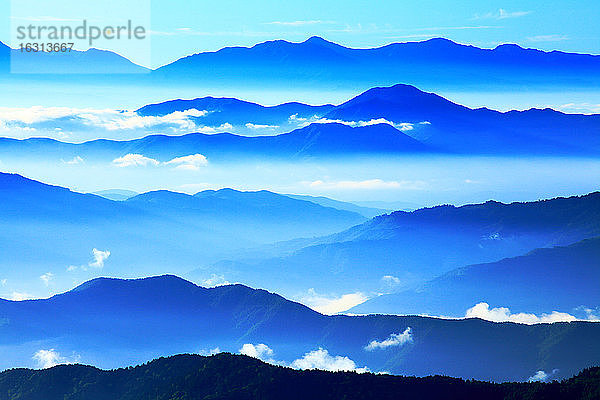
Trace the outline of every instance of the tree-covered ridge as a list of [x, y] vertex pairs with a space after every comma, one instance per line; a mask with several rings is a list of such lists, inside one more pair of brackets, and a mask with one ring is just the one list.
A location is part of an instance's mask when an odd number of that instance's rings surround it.
[[166, 358], [161, 358], [139, 366], [107, 371], [84, 365], [63, 365], [44, 370], [16, 369], [6, 371], [0, 374], [0, 399], [12, 400], [188, 400], [211, 399], [401, 399], [503, 399], [600, 399], [600, 368], [588, 368], [574, 377], [561, 382], [541, 383], [506, 383], [500, 384], [438, 376], [421, 378], [370, 374], [359, 374], [352, 372], [329, 372], [313, 370], [301, 371], [270, 365], [249, 357], [223, 353], [215, 356], [182, 355]]

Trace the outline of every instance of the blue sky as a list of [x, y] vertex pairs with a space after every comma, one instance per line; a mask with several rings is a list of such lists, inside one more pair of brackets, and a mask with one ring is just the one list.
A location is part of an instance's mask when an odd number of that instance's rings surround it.
[[[271, 0], [243, 1], [222, 0], [218, 1], [151, 0], [151, 7], [152, 52], [151, 63], [154, 67], [194, 52], [210, 51], [233, 45], [248, 46], [267, 40], [278, 39], [301, 41], [315, 34], [344, 45], [355, 47], [372, 47], [394, 42], [417, 41], [435, 37], [445, 37], [458, 42], [483, 47], [491, 47], [508, 42], [545, 50], [557, 50], [600, 54], [600, 2], [587, 0], [577, 1], [448, 1], [434, 0], [412, 1], [372, 1], [354, 0], [334, 1], [290, 0], [284, 2]], [[28, 7], [38, 13], [64, 18], [84, 15], [83, 7], [99, 7], [115, 12], [114, 6], [109, 7], [104, 3], [83, 3], [70, 0], [56, 0], [51, 2], [36, 0], [25, 0], [39, 3], [41, 7]], [[140, 0], [118, 2], [123, 14], [136, 18]], [[3, 24], [0, 40], [7, 42], [10, 36], [10, 24]], [[10, 2], [4, 0], [0, 12], [10, 17]], [[136, 54], [127, 54], [127, 48], [120, 51], [135, 60]], [[21, 0], [15, 0], [15, 4], [24, 4]]]

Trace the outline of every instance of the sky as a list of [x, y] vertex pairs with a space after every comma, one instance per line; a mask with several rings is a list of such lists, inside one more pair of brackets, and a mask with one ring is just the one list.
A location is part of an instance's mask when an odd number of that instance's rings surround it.
[[242, 1], [223, 0], [219, 1], [143, 0], [88, 2], [69, 0], [42, 1], [38, 0], [12, 0], [2, 0], [0, 14], [6, 16], [6, 22], [0, 32], [0, 41], [9, 42], [16, 17], [30, 16], [53, 17], [58, 20], [76, 20], [84, 17], [101, 19], [107, 24], [119, 17], [150, 25], [151, 52], [131, 46], [114, 50], [140, 63], [157, 67], [189, 54], [204, 51], [214, 51], [227, 46], [248, 46], [268, 40], [279, 39], [302, 41], [314, 35], [351, 47], [373, 47], [395, 42], [418, 41], [434, 37], [445, 37], [460, 43], [492, 48], [502, 43], [516, 43], [524, 47], [585, 53], [600, 54], [600, 2], [587, 0], [575, 1], [449, 1], [434, 0], [412, 1], [395, 1], [331, 0], [327, 1], [289, 0], [285, 2], [270, 0]]

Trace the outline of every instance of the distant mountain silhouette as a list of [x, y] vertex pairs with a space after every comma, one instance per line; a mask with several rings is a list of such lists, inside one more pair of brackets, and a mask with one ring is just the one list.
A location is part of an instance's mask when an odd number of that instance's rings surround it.
[[589, 309], [593, 314], [600, 303], [600, 292], [597, 284], [600, 280], [600, 237], [585, 240], [569, 246], [538, 249], [524, 255], [491, 263], [475, 265], [459, 268], [429, 282], [417, 289], [378, 297], [352, 308], [351, 313], [387, 313], [410, 314], [443, 315], [457, 317], [464, 316], [467, 309], [480, 302], [487, 302], [492, 307], [507, 307], [514, 313], [526, 312], [540, 314], [557, 310], [568, 312], [581, 318], [586, 318], [585, 309]]
[[114, 189], [107, 189], [109, 190], [104, 190], [92, 193], [93, 194], [106, 198], [110, 200], [119, 201], [123, 201], [134, 196], [139, 193], [132, 191], [128, 190]]
[[[570, 376], [585, 367], [593, 365], [600, 356], [597, 340], [600, 324], [580, 322], [539, 325], [496, 324], [476, 319], [464, 320], [448, 320], [409, 316], [404, 317], [375, 315], [363, 317], [323, 316], [299, 304], [288, 301], [277, 295], [239, 285], [222, 286], [210, 289], [201, 288], [172, 275], [134, 280], [100, 278], [84, 283], [73, 290], [47, 299], [20, 302], [0, 301], [0, 333], [4, 354], [0, 367], [28, 363], [33, 353], [40, 349], [52, 348], [62, 354], [80, 353], [83, 360], [105, 368], [137, 363], [159, 356], [219, 347], [223, 351], [237, 352], [245, 343], [264, 343], [274, 350], [272, 357], [289, 363], [310, 351], [324, 348], [334, 355], [347, 356], [359, 366], [368, 366], [371, 370], [414, 375], [446, 374], [452, 376], [499, 380], [525, 380], [537, 371], [558, 369], [557, 378]], [[403, 333], [410, 326], [411, 340], [401, 345], [370, 351], [364, 349], [373, 340], [382, 341], [394, 333]]]
[[[418, 288], [427, 281], [454, 269], [468, 265], [493, 262], [509, 257], [521, 256], [537, 248], [569, 245], [584, 239], [600, 236], [600, 193], [592, 193], [585, 196], [553, 199], [533, 202], [504, 204], [495, 201], [458, 207], [446, 205], [406, 212], [399, 211], [376, 217], [366, 222], [334, 235], [305, 241], [302, 248], [285, 255], [266, 259], [223, 261], [215, 265], [236, 279], [247, 282], [251, 277], [247, 271], [261, 270], [270, 274], [276, 287], [289, 289], [291, 277], [296, 286], [312, 287], [319, 292], [349, 293], [355, 290], [381, 292], [399, 291]], [[452, 304], [452, 298], [448, 298], [448, 309], [455, 312], [463, 303]], [[593, 257], [584, 262], [596, 262]], [[574, 274], [573, 279], [584, 278]], [[572, 303], [564, 304], [571, 309]]]
[[72, 50], [68, 52], [23, 52], [19, 49], [11, 49], [4, 44], [0, 44], [0, 68], [7, 72], [11, 67], [13, 72], [21, 74], [49, 74], [53, 75], [78, 74], [99, 74], [103, 75], [118, 74], [145, 74], [151, 72], [147, 68], [137, 65], [126, 58], [111, 51], [91, 48], [85, 51]]
[[[210, 190], [198, 193], [193, 196], [164, 190], [145, 193], [128, 199], [127, 204], [167, 218], [201, 226], [209, 226], [217, 232], [232, 233], [237, 236], [260, 239], [262, 243], [279, 241], [284, 237], [293, 237], [314, 236], [323, 231], [333, 231], [363, 222], [367, 219], [354, 212], [325, 207], [311, 202], [295, 199], [267, 191], [243, 192], [231, 189], [222, 189], [217, 191]], [[308, 220], [312, 221], [309, 226]]]
[[[57, 282], [70, 282], [68, 267], [74, 265], [81, 274], [98, 273], [97, 269], [88, 266], [93, 248], [112, 252], [104, 270], [122, 274], [127, 273], [144, 274], [170, 270], [182, 273], [216, 261], [225, 255], [229, 257], [247, 247], [300, 237], [312, 237], [336, 232], [367, 220], [362, 216], [352, 212], [323, 207], [312, 202], [294, 199], [268, 192], [253, 192], [221, 191], [210, 197], [205, 193], [198, 197], [165, 191], [145, 193], [125, 201], [112, 201], [95, 195], [76, 193], [64, 188], [44, 184], [13, 174], [0, 174], [0, 247], [3, 278], [39, 286], [41, 274], [52, 271]], [[225, 193], [231, 194], [228, 198], [222, 197]], [[87, 272], [78, 267], [83, 266]]]
[[387, 209], [372, 207], [362, 206], [352, 202], [345, 202], [336, 200], [321, 196], [298, 195], [290, 194], [285, 194], [285, 196], [301, 200], [309, 201], [326, 207], [329, 207], [358, 213], [368, 218], [371, 218], [382, 214], [389, 213], [392, 209]]
[[223, 353], [209, 357], [189, 354], [157, 359], [148, 363], [134, 367], [108, 371], [82, 365], [63, 365], [44, 370], [16, 369], [0, 373], [0, 391], [12, 394], [22, 400], [54, 400], [75, 399], [98, 400], [112, 399], [117, 400], [182, 398], [196, 400], [212, 398], [227, 399], [341, 399], [397, 399], [398, 393], [409, 398], [442, 398], [452, 400], [478, 399], [499, 400], [524, 396], [530, 400], [578, 399], [591, 399], [600, 395], [600, 368], [590, 368], [561, 383], [512, 383], [500, 385], [488, 382], [468, 381], [440, 376], [422, 378], [367, 374], [357, 374], [349, 372], [300, 371], [274, 366], [246, 356]]
[[438, 38], [419, 42], [395, 43], [372, 49], [354, 49], [341, 46], [318, 37], [313, 37], [301, 43], [292, 43], [282, 40], [269, 41], [250, 47], [228, 47], [215, 52], [206, 52], [185, 57], [160, 68], [153, 73], [156, 77], [172, 80], [182, 76], [189, 80], [210, 80], [213, 71], [219, 70], [221, 78], [233, 81], [267, 81], [272, 82], [283, 81], [330, 85], [351, 81], [359, 85], [389, 84], [397, 82], [399, 75], [404, 82], [426, 87], [483, 85], [490, 88], [515, 85], [546, 85], [550, 86], [571, 85], [581, 86], [599, 86], [600, 56], [566, 53], [557, 51], [547, 52], [531, 49], [525, 49], [513, 44], [500, 45], [494, 49], [484, 49], [455, 43], [446, 39]]
[[[68, 55], [41, 55], [26, 59], [27, 69], [44, 73], [12, 75], [6, 86], [7, 90], [22, 91], [24, 87], [45, 87], [49, 92], [60, 91], [64, 96], [88, 104], [93, 101], [86, 97], [90, 86], [127, 98], [135, 104], [131, 93], [135, 92], [136, 102], [152, 102], [161, 94], [173, 98], [181, 97], [183, 92], [193, 97], [197, 93], [231, 93], [232, 89], [256, 93], [289, 93], [289, 100], [295, 100], [307, 94], [327, 91], [344, 93], [403, 82], [431, 91], [477, 92], [548, 91], [555, 93], [597, 89], [600, 85], [600, 56], [528, 49], [509, 44], [490, 49], [458, 44], [446, 39], [437, 38], [419, 42], [395, 43], [376, 48], [359, 49], [347, 48], [317, 37], [299, 43], [292, 43], [282, 40], [269, 41], [250, 47], [227, 47], [214, 52], [205, 52], [184, 57], [148, 73], [129, 73], [148, 71], [113, 53], [96, 50]], [[0, 51], [0, 73], [7, 74], [10, 70], [9, 50], [4, 46]], [[63, 104], [42, 92], [38, 92], [47, 104]], [[101, 101], [102, 107], [112, 106]], [[507, 104], [512, 100], [506, 94]]]
[[0, 154], [5, 159], [27, 156], [54, 160], [71, 159], [78, 156], [93, 162], [108, 162], [128, 154], [139, 154], [166, 162], [174, 158], [199, 153], [209, 158], [209, 161], [236, 160], [243, 158], [280, 159], [322, 157], [336, 157], [348, 155], [425, 153], [433, 151], [429, 146], [425, 145], [387, 124], [380, 124], [354, 128], [333, 122], [332, 124], [313, 124], [288, 133], [274, 136], [247, 137], [224, 133], [220, 134], [204, 134], [196, 133], [179, 136], [154, 135], [139, 139], [126, 141], [96, 140], [78, 144], [65, 143], [49, 139], [36, 138], [21, 140], [0, 138]]

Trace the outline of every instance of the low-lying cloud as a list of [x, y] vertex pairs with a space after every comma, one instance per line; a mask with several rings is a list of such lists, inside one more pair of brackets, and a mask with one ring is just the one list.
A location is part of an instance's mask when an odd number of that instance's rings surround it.
[[412, 332], [411, 327], [407, 327], [402, 333], [393, 333], [388, 337], [382, 341], [372, 340], [366, 347], [365, 345], [365, 350], [370, 351], [388, 349], [386, 348], [401, 346], [405, 344], [413, 341]]
[[0, 107], [0, 131], [4, 137], [25, 138], [36, 136], [43, 136], [61, 140], [82, 141], [100, 137], [112, 137], [120, 139], [139, 137], [148, 134], [158, 133], [165, 134], [182, 134], [196, 132], [211, 134], [230, 130], [234, 127], [228, 123], [223, 123], [218, 126], [208, 126], [202, 123], [202, 117], [206, 116], [209, 112], [205, 110], [191, 109], [183, 111], [177, 111], [161, 116], [143, 116], [134, 111], [124, 110], [35, 106], [27, 108], [18, 108]]
[[34, 361], [36, 361], [38, 368], [44, 369], [53, 367], [60, 364], [71, 364], [79, 362], [81, 356], [74, 354], [69, 358], [61, 356], [59, 352], [54, 349], [41, 349], [36, 352], [32, 357]]
[[537, 370], [535, 374], [528, 378], [528, 382], [546, 382], [559, 372], [558, 368], [551, 371], [553, 372], [547, 373], [542, 370]]
[[167, 166], [174, 166], [176, 170], [181, 170], [196, 171], [203, 167], [207, 166], [209, 163], [207, 157], [201, 154], [194, 154], [173, 158], [172, 160], [161, 163], [160, 161], [137, 153], [131, 153], [124, 156], [117, 158], [112, 161], [113, 165], [120, 168], [139, 167], [157, 167], [162, 165]]
[[239, 351], [240, 354], [259, 359], [266, 362], [273, 363], [278, 363], [273, 359], [274, 351], [270, 347], [262, 343], [254, 345], [255, 344], [245, 343]]
[[247, 123], [245, 124], [246, 128], [254, 130], [272, 129], [276, 129], [280, 127], [277, 125], [257, 124], [251, 123]]
[[154, 159], [145, 156], [141, 154], [131, 153], [124, 156], [117, 158], [112, 161], [113, 165], [121, 168], [130, 167], [135, 167], [142, 166], [140, 167], [153, 166], [157, 166], [161, 163]]
[[231, 283], [224, 277], [226, 276], [222, 275], [212, 274], [210, 278], [205, 279], [201, 281], [201, 286], [210, 288], [220, 286], [228, 285]]
[[414, 123], [404, 122], [395, 122], [382, 118], [373, 119], [366, 121], [349, 121], [338, 119], [318, 118], [306, 119], [303, 121], [298, 118], [292, 118], [292, 115], [289, 120], [291, 121], [302, 122], [299, 127], [304, 127], [314, 123], [319, 124], [329, 124], [336, 123], [341, 124], [352, 127], [362, 127], [382, 124], [386, 124], [391, 126], [401, 131], [409, 131], [414, 129]]
[[262, 360], [271, 364], [286, 366], [297, 369], [306, 370], [315, 369], [334, 372], [339, 371], [352, 371], [360, 373], [370, 372], [367, 367], [358, 367], [354, 361], [347, 357], [338, 355], [334, 356], [330, 355], [326, 349], [320, 348], [306, 353], [300, 358], [293, 361], [289, 364], [283, 361], [276, 361], [274, 358], [274, 350], [265, 344], [253, 344], [247, 343], [242, 346], [238, 353]]
[[490, 308], [489, 303], [481, 302], [470, 308], [466, 311], [465, 316], [467, 318], [478, 318], [494, 322], [511, 322], [525, 324], [553, 323], [558, 322], [572, 322], [577, 320], [577, 318], [567, 313], [554, 311], [549, 314], [542, 314], [540, 317], [532, 313], [511, 313], [509, 308], [504, 307]]
[[323, 314], [330, 315], [336, 314], [347, 310], [368, 300], [368, 297], [364, 294], [360, 292], [350, 293], [339, 296], [328, 296], [319, 294], [312, 288], [308, 290], [307, 294], [301, 297], [299, 301], [316, 311]]
[[192, 170], [199, 170], [200, 168], [208, 165], [208, 160], [204, 155], [200, 154], [191, 155], [180, 157], [175, 158], [165, 163], [165, 165], [175, 165], [175, 169]]
[[30, 300], [34, 298], [34, 296], [28, 293], [24, 292], [13, 291], [9, 299], [13, 301], [21, 301]]
[[308, 352], [302, 358], [295, 360], [291, 363], [291, 367], [298, 369], [315, 369], [335, 372], [340, 371], [353, 371], [359, 373], [363, 373], [370, 372], [367, 367], [358, 367], [354, 361], [345, 356], [332, 356], [326, 349], [321, 348]]

